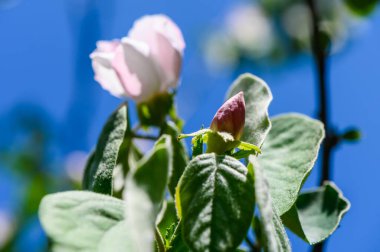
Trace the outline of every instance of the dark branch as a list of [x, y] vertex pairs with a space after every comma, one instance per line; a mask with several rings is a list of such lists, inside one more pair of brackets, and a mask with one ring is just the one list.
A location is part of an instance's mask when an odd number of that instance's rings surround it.
[[[331, 129], [329, 118], [329, 106], [327, 84], [327, 68], [328, 50], [323, 40], [321, 27], [320, 26], [320, 18], [315, 0], [306, 0], [310, 12], [312, 29], [311, 34], [311, 46], [317, 73], [318, 92], [319, 118], [324, 124], [326, 133], [326, 137], [322, 146], [321, 153], [322, 170], [321, 172], [320, 183], [322, 186], [323, 182], [331, 179], [331, 153], [336, 144], [335, 143], [336, 136]], [[313, 247], [313, 252], [322, 252], [324, 247], [325, 242], [321, 242]]]

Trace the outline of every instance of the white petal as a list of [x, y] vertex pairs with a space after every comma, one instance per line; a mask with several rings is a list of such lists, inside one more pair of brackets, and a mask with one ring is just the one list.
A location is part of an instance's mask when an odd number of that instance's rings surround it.
[[168, 39], [174, 48], [175, 47], [182, 54], [185, 46], [184, 38], [178, 26], [167, 16], [162, 14], [156, 15], [147, 15], [137, 20], [134, 24], [128, 35], [130, 38], [146, 42], [150, 47], [154, 47], [156, 40], [155, 33], [160, 33]]
[[154, 55], [155, 60], [160, 68], [160, 76], [162, 80], [161, 90], [165, 90], [170, 87], [176, 87], [178, 84], [179, 77], [182, 64], [182, 56], [180, 52], [170, 45], [172, 44], [168, 41], [167, 37], [164, 36], [158, 32], [157, 37], [157, 44], [156, 51], [151, 53]]
[[149, 48], [147, 44], [143, 42], [141, 42], [127, 38], [123, 38], [122, 41], [123, 54], [124, 58], [122, 59], [116, 57], [112, 64], [122, 82], [125, 90], [132, 98], [138, 102], [146, 101], [160, 91], [160, 79], [154, 62], [151, 57]]
[[165, 90], [169, 87], [176, 87], [178, 82], [182, 61], [182, 57], [185, 44], [181, 31], [178, 27], [171, 19], [164, 15], [151, 15], [149, 16], [145, 16], [135, 22], [133, 28], [129, 31], [129, 36], [133, 39], [146, 42], [151, 50], [152, 57], [153, 57], [161, 79], [161, 90]]
[[107, 53], [94, 51], [90, 56], [92, 60], [92, 66], [95, 73], [95, 80], [100, 83], [103, 88], [108, 91], [113, 95], [117, 97], [124, 96], [125, 92], [123, 87], [115, 71], [112, 66], [111, 62], [114, 56], [112, 53]]

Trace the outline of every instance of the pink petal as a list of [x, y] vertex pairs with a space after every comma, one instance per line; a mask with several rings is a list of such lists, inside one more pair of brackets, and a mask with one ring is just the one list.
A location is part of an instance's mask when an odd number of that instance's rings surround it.
[[115, 52], [117, 48], [120, 44], [120, 41], [118, 40], [113, 40], [111, 41], [98, 41], [96, 45], [97, 45], [97, 51], [102, 52]]
[[160, 79], [154, 64], [150, 56], [150, 52], [148, 46], [143, 42], [136, 41], [128, 38], [122, 38], [122, 49], [118, 49], [120, 53], [116, 53], [116, 56], [113, 61], [112, 65], [116, 71], [120, 79], [127, 94], [137, 102], [145, 101], [153, 97], [156, 93], [160, 92]]
[[152, 56], [156, 63], [162, 81], [161, 90], [165, 90], [169, 87], [177, 87], [182, 62], [182, 57], [185, 46], [184, 40], [181, 32], [177, 25], [164, 15], [153, 15], [151, 16], [146, 16], [138, 20], [130, 31], [128, 36], [134, 39], [146, 42], [151, 50]]
[[119, 41], [106, 42], [108, 41], [99, 41], [97, 44], [97, 49], [89, 56], [92, 60], [92, 66], [95, 73], [95, 80], [100, 83], [103, 88], [108, 91], [113, 95], [117, 97], [123, 96], [125, 92], [123, 87], [115, 71], [112, 66], [111, 62], [115, 56], [115, 52], [117, 47], [121, 45]]
[[214, 117], [211, 124], [210, 129], [220, 132], [225, 132], [229, 133], [236, 139], [240, 139], [243, 132], [245, 121], [245, 103], [244, 96], [243, 92], [239, 92], [239, 93], [235, 95], [228, 100], [219, 108]]
[[168, 39], [174, 48], [176, 48], [182, 54], [185, 47], [184, 39], [180, 29], [170, 18], [165, 15], [160, 14], [158, 15], [148, 15], [141, 18], [136, 21], [133, 26], [128, 35], [129, 37], [134, 39], [143, 41], [147, 43], [152, 48], [155, 44], [156, 40], [155, 33], [160, 33]]

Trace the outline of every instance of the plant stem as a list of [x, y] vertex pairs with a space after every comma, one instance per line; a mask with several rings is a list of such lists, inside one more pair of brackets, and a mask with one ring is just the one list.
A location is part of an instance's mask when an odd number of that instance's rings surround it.
[[132, 133], [131, 135], [133, 138], [137, 138], [141, 139], [150, 140], [154, 141], [158, 139], [158, 137], [150, 135], [141, 135], [136, 133]]
[[[319, 96], [318, 100], [319, 110], [319, 118], [325, 126], [326, 137], [321, 149], [322, 153], [321, 157], [322, 167], [320, 181], [321, 186], [326, 181], [331, 179], [330, 169], [331, 165], [331, 153], [335, 145], [335, 138], [334, 134], [331, 130], [331, 127], [329, 119], [329, 106], [327, 84], [327, 62], [328, 52], [323, 43], [321, 35], [320, 18], [316, 4], [314, 0], [306, 0], [310, 12], [312, 29], [311, 38], [311, 44], [315, 65], [317, 72], [318, 88]], [[313, 246], [313, 252], [323, 252], [324, 243], [323, 242]]]

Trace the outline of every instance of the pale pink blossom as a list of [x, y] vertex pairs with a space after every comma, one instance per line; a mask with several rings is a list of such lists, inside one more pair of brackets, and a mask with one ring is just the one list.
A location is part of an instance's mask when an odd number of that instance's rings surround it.
[[170, 88], [174, 88], [178, 85], [185, 43], [181, 32], [177, 25], [165, 15], [152, 15], [145, 16], [136, 21], [126, 37], [120, 40], [106, 41], [98, 41], [97, 48], [90, 56], [92, 60], [92, 64], [95, 74], [95, 78], [101, 85], [105, 89], [117, 97], [129, 97], [139, 103], [147, 101], [157, 94], [164, 93]]

